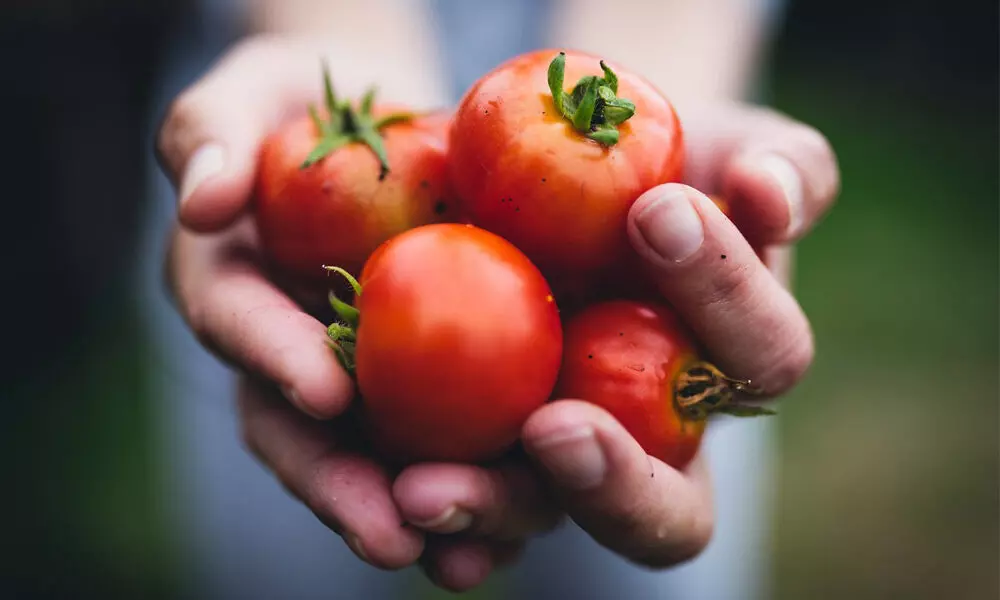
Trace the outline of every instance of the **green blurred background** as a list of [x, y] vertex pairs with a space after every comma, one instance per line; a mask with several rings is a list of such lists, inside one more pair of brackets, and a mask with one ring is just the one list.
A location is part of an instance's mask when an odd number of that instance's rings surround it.
[[[776, 592], [778, 599], [873, 598], [997, 598], [1000, 559], [998, 409], [998, 186], [997, 3], [871, 2], [793, 2], [774, 52], [772, 104], [827, 133], [840, 158], [844, 184], [838, 207], [801, 246], [795, 287], [816, 330], [818, 355], [810, 376], [781, 407]], [[64, 117], [66, 107], [83, 103], [102, 114], [88, 92], [98, 85], [74, 76], [72, 69], [39, 75], [25, 56], [43, 63], [64, 57], [45, 44], [46, 36], [91, 43], [92, 54], [129, 73], [136, 85], [120, 91], [140, 123], [169, 20], [149, 17], [157, 3], [126, 9], [125, 24], [112, 25], [96, 11], [53, 10], [48, 21], [17, 2], [0, 9], [5, 72], [22, 84], [4, 91], [9, 134], [18, 142], [1, 150], [9, 171], [4, 223], [6, 350], [0, 381], [6, 414], [0, 432], [6, 478], [3, 495], [7, 518], [0, 583], [17, 597], [115, 596], [170, 597], [178, 558], [165, 523], [152, 428], [154, 409], [143, 395], [151, 351], [142, 336], [127, 269], [131, 264], [139, 213], [134, 191], [142, 189], [147, 148], [134, 144], [112, 164], [88, 162], [88, 148], [109, 144], [106, 131]], [[51, 169], [67, 166], [105, 178], [101, 190], [69, 187], [50, 176]], [[60, 126], [83, 140], [63, 152], [45, 141]], [[109, 51], [114, 40], [141, 48], [129, 57]], [[73, 231], [83, 218], [94, 233], [81, 245]], [[57, 207], [33, 201], [33, 196], [59, 198]]]

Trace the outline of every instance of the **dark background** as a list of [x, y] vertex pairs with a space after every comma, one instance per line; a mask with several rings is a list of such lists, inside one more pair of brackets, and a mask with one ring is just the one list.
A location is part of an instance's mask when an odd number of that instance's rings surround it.
[[[796, 287], [817, 334], [818, 356], [809, 378], [781, 406], [776, 575], [778, 598], [996, 598], [998, 591], [998, 360], [998, 10], [996, 2], [794, 1], [773, 52], [771, 103], [824, 131], [839, 154], [844, 183], [840, 204], [801, 246]], [[4, 468], [0, 595], [18, 597], [171, 597], [177, 556], [164, 517], [153, 436], [153, 410], [144, 391], [152, 349], [143, 337], [134, 289], [137, 265], [140, 221], [146, 206], [150, 143], [147, 125], [153, 90], [172, 35], [197, 36], [197, 31], [178, 29], [188, 2], [19, 1], [0, 4], [2, 219], [2, 334], [0, 447]]]

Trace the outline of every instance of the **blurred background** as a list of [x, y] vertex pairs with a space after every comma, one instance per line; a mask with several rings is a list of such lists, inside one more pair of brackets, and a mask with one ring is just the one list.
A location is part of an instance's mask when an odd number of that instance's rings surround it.
[[[796, 287], [815, 328], [819, 354], [809, 377], [781, 407], [775, 598], [996, 598], [1000, 592], [998, 340], [998, 8], [996, 2], [810, 1], [792, 1], [770, 58], [771, 104], [826, 133], [840, 157], [844, 186], [840, 202], [825, 222], [801, 245]], [[152, 166], [148, 116], [168, 46], [190, 2], [14, 1], [0, 4], [0, 65], [5, 136], [0, 151], [3, 179], [3, 356], [0, 391], [5, 413], [0, 425], [6, 522], [0, 537], [0, 597], [173, 597], [180, 561], [168, 523], [169, 493], [161, 488], [152, 403], [145, 393], [155, 350], [142, 333], [134, 282], [139, 268], [136, 250]]]

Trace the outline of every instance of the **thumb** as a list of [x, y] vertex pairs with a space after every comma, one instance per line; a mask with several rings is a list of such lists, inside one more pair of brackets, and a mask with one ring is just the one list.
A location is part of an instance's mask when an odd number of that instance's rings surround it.
[[685, 472], [678, 471], [647, 454], [618, 421], [600, 407], [582, 401], [560, 400], [545, 406], [534, 413], [523, 428], [522, 439], [525, 448], [554, 486], [558, 497], [570, 516], [599, 543], [636, 562], [650, 566], [671, 566], [694, 557], [707, 546], [713, 530], [713, 514], [707, 474], [698, 458]]

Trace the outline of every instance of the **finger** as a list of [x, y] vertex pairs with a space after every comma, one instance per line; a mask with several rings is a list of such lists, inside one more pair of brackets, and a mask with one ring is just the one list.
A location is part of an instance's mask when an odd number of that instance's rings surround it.
[[338, 446], [335, 432], [326, 424], [308, 419], [278, 399], [271, 397], [245, 378], [240, 386], [239, 409], [245, 443], [260, 460], [270, 468], [287, 489], [313, 511], [320, 520], [342, 536], [347, 544], [362, 560], [382, 569], [399, 569], [416, 563], [423, 550], [423, 534], [404, 525], [392, 499], [390, 478], [382, 468], [367, 457]]
[[459, 538], [437, 538], [430, 539], [424, 556], [421, 560], [422, 569], [435, 584], [449, 591], [458, 592], [468, 591], [484, 583], [490, 574], [496, 569], [514, 561], [524, 547], [521, 542], [488, 542]]
[[560, 521], [561, 513], [553, 503], [538, 478], [527, 465], [508, 464], [494, 470], [472, 465], [432, 463], [410, 466], [398, 476], [393, 487], [393, 495], [406, 521], [426, 531], [439, 534], [452, 534], [460, 532], [494, 539], [511, 540], [554, 528]]
[[707, 348], [712, 359], [731, 376], [751, 380], [766, 395], [781, 394], [800, 379], [813, 360], [813, 339], [809, 323], [795, 299], [768, 270], [741, 233], [710, 199], [692, 188], [678, 184], [667, 184], [650, 190], [637, 200], [629, 214], [628, 231], [634, 248], [646, 262], [662, 293]]
[[319, 75], [316, 61], [303, 60], [303, 55], [293, 53], [291, 45], [269, 38], [255, 38], [240, 44], [224, 58], [202, 79], [179, 95], [168, 109], [157, 136], [157, 155], [164, 170], [178, 188], [179, 218], [184, 225], [196, 231], [213, 231], [221, 229], [237, 218], [249, 200], [254, 182], [257, 150], [263, 137], [283, 119], [290, 108], [304, 110], [307, 102], [317, 98]]
[[785, 243], [799, 238], [810, 230], [828, 211], [839, 192], [840, 182], [836, 157], [827, 139], [817, 130], [771, 110], [735, 105], [728, 105], [704, 110], [688, 116], [685, 129], [690, 169], [688, 183], [700, 190], [720, 193], [730, 201], [730, 217], [756, 246]]
[[712, 535], [713, 521], [711, 497], [707, 476], [698, 458], [685, 472], [680, 472], [647, 455], [627, 431], [605, 410], [586, 402], [560, 399], [535, 412], [525, 424], [522, 436], [524, 447], [550, 479], [569, 515], [599, 543], [636, 562], [651, 566], [671, 566], [694, 557], [704, 549]]
[[238, 236], [242, 231], [235, 229], [225, 236], [197, 236], [183, 230], [176, 231], [171, 256], [171, 265], [185, 265], [183, 270], [170, 268], [172, 289], [178, 301], [180, 311], [203, 344], [242, 369], [261, 376], [277, 385], [295, 406], [315, 418], [330, 418], [344, 412], [354, 395], [353, 382], [337, 361], [326, 341], [326, 327], [299, 307], [259, 273], [251, 241]]

